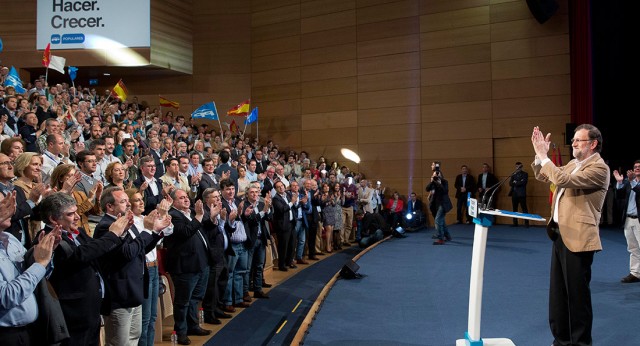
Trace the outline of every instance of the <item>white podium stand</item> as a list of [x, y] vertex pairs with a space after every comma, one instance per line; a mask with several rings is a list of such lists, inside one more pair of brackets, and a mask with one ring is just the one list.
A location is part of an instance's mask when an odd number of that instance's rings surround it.
[[468, 330], [465, 334], [465, 338], [456, 340], [456, 346], [516, 346], [511, 340], [506, 338], [492, 338], [482, 339], [480, 335], [480, 330], [482, 299], [484, 264], [488, 229], [493, 224], [490, 215], [544, 222], [546, 220], [538, 215], [496, 210], [479, 210], [477, 206], [477, 200], [473, 199], [469, 199], [469, 214], [474, 217], [475, 226], [471, 268], [469, 303]]

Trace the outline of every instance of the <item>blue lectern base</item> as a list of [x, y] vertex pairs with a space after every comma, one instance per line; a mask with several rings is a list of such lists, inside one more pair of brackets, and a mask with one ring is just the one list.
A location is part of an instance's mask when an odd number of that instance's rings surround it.
[[[504, 338], [482, 338], [482, 345], [485, 346], [515, 346], [515, 345], [510, 339]], [[469, 345], [467, 340], [465, 339], [458, 339], [456, 342], [456, 346], [467, 346]]]

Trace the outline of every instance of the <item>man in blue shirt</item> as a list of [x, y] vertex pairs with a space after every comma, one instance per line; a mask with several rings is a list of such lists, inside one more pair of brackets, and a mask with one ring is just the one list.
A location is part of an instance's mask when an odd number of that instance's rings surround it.
[[24, 258], [26, 250], [19, 240], [12, 235], [3, 231], [11, 224], [11, 217], [16, 210], [15, 193], [6, 197], [0, 192], [0, 326], [0, 339], [4, 345], [29, 345], [30, 341], [26, 326], [35, 321], [38, 315], [38, 310], [34, 291], [37, 285], [46, 274], [51, 259], [54, 246], [60, 239], [60, 230], [41, 236], [39, 243], [35, 246], [33, 254], [35, 261], [30, 267], [24, 268]]

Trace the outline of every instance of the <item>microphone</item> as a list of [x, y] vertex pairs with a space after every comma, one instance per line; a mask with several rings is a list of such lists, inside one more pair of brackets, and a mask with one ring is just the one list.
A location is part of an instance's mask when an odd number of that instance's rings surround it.
[[499, 188], [501, 186], [509, 179], [511, 178], [517, 173], [523, 169], [519, 167], [509, 175], [502, 180], [496, 184], [495, 184], [486, 190], [491, 190], [492, 190], [487, 202], [485, 203], [488, 194], [485, 192], [483, 196], [482, 203], [484, 207], [485, 210], [490, 210], [491, 208], [491, 203], [493, 199], [495, 193]]

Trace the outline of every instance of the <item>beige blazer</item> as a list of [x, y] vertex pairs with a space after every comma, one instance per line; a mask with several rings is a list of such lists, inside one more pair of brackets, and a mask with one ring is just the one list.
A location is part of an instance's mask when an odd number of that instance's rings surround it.
[[362, 187], [358, 187], [358, 201], [359, 203], [362, 207], [365, 212], [373, 213], [373, 207], [371, 201], [373, 194], [373, 189], [366, 187], [363, 189]]
[[[566, 247], [572, 252], [595, 251], [602, 249], [598, 227], [604, 202], [610, 179], [609, 168], [599, 154], [597, 153], [590, 157], [574, 174], [570, 174], [576, 167], [577, 160], [573, 160], [563, 167], [557, 167], [551, 162], [543, 166], [532, 163], [536, 179], [541, 181], [554, 183], [557, 187], [557, 193], [560, 189], [565, 188], [558, 202], [558, 226], [561, 237]], [[551, 211], [550, 223], [553, 218], [553, 212], [557, 199], [555, 195]]]

